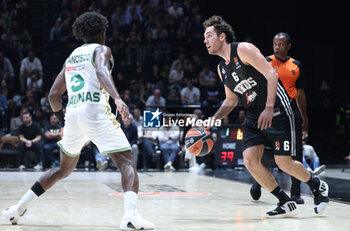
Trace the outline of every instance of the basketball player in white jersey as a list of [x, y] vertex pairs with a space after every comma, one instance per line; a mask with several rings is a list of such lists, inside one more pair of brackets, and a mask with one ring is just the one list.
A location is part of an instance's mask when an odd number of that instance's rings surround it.
[[[112, 78], [111, 73], [114, 63], [110, 48], [104, 45], [105, 41], [105, 32], [108, 25], [107, 19], [99, 13], [89, 12], [83, 14], [77, 18], [73, 25], [73, 32], [76, 38], [84, 40], [85, 44], [75, 49], [67, 59], [61, 71], [58, 75], [49, 93], [50, 104], [64, 129], [62, 140], [57, 143], [61, 149], [60, 155], [61, 159], [59, 167], [46, 171], [17, 204], [3, 211], [3, 215], [15, 225], [22, 214], [25, 212], [30, 202], [38, 197], [50, 188], [58, 181], [68, 176], [74, 169], [79, 159], [80, 151], [85, 142], [90, 140], [95, 143], [102, 155], [109, 156], [120, 170], [122, 185], [124, 192], [124, 206], [125, 212], [120, 225], [121, 230], [128, 230], [153, 229], [155, 225], [142, 218], [136, 209], [139, 184], [137, 172], [131, 156], [131, 147], [113, 113], [108, 102], [111, 95], [123, 119], [127, 119], [129, 114], [128, 108], [119, 95]], [[62, 110], [61, 96], [67, 90], [69, 99], [65, 117]]]

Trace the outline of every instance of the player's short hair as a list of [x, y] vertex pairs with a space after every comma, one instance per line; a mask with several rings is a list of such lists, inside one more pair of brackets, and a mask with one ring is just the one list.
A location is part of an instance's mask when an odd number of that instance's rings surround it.
[[281, 37], [285, 37], [287, 41], [287, 44], [290, 44], [292, 41], [290, 35], [284, 32], [280, 32], [276, 34], [275, 37], [277, 36]]
[[96, 36], [102, 32], [106, 31], [106, 29], [108, 26], [108, 21], [106, 17], [98, 13], [94, 12], [86, 12], [78, 17], [72, 25], [73, 33], [76, 39], [83, 39], [84, 41], [88, 41], [95, 40]]
[[222, 33], [225, 33], [226, 37], [226, 41], [227, 43], [231, 43], [235, 41], [236, 37], [235, 38], [235, 34], [231, 26], [220, 16], [215, 15], [210, 18], [204, 21], [203, 24], [204, 29], [205, 29], [213, 25], [218, 36]]

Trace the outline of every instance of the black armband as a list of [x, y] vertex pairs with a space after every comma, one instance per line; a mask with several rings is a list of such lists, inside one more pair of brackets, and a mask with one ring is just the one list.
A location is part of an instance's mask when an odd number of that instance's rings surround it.
[[59, 122], [62, 128], [63, 127], [65, 126], [64, 117], [63, 109], [59, 110], [61, 111], [54, 112], [55, 115], [59, 121]]

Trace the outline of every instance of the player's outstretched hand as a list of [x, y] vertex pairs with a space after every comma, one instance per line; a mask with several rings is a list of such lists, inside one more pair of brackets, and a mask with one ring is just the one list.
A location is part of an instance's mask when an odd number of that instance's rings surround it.
[[271, 126], [273, 117], [273, 107], [265, 107], [265, 108], [261, 113], [258, 119], [258, 129], [264, 130]]
[[128, 106], [124, 103], [122, 99], [116, 99], [115, 102], [116, 105], [118, 110], [122, 117], [122, 120], [127, 120], [129, 116], [129, 111]]

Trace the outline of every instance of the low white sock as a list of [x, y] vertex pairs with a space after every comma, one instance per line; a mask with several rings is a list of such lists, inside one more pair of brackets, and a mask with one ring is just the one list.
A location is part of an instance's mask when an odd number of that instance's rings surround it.
[[130, 213], [134, 213], [137, 207], [137, 194], [135, 192], [131, 191], [128, 191], [124, 193], [124, 206], [125, 212], [126, 214]]
[[18, 210], [19, 214], [22, 214], [28, 206], [30, 202], [39, 197], [30, 189], [24, 194], [24, 195], [18, 203], [17, 202]]

